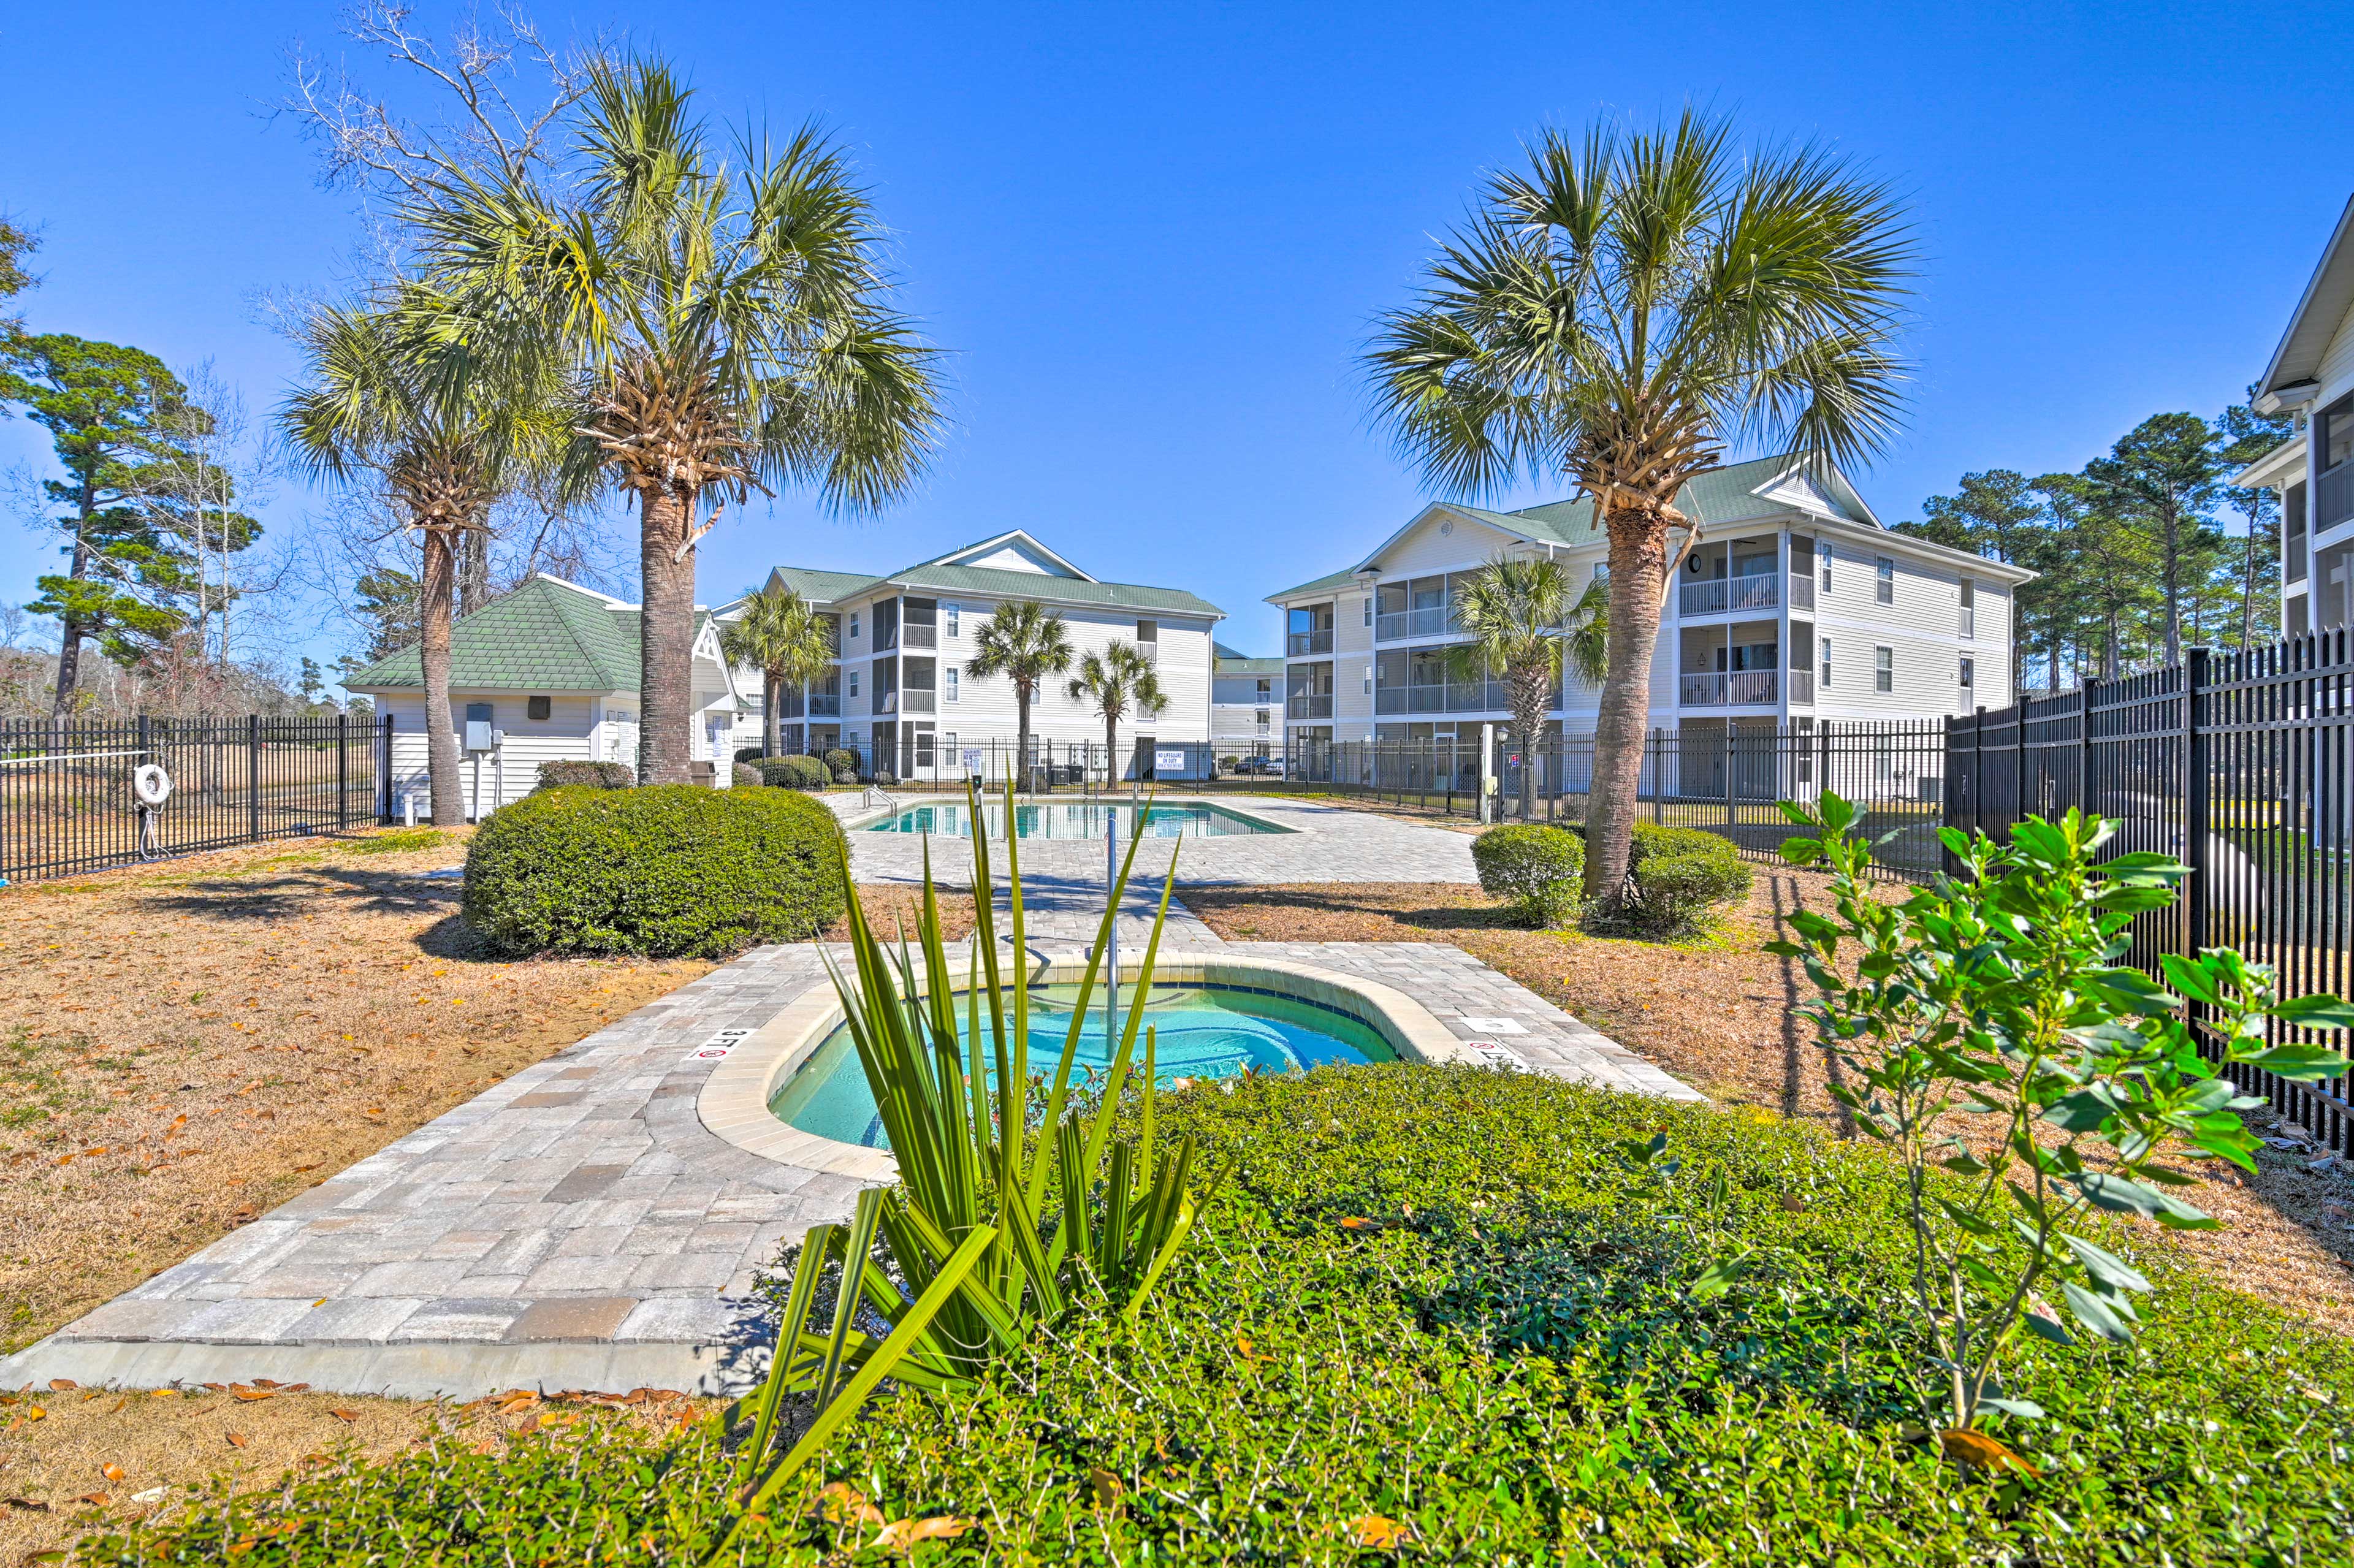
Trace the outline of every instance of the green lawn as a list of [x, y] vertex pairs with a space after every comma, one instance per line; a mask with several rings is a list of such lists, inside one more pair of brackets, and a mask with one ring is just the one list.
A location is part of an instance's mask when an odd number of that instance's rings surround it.
[[[2303, 1564], [2347, 1561], [2354, 1502], [2354, 1360], [2345, 1344], [2187, 1274], [2122, 1231], [2110, 1238], [2159, 1283], [2138, 1347], [2066, 1350], [2031, 1340], [2010, 1381], [2052, 1414], [1996, 1427], [2041, 1474], [1967, 1471], [1920, 1439], [1919, 1360], [1901, 1292], [1895, 1169], [1877, 1152], [1770, 1120], [1467, 1070], [1384, 1066], [1240, 1083], [1163, 1099], [1169, 1130], [1199, 1129], [1235, 1173], [1193, 1247], [1137, 1330], [1083, 1325], [956, 1402], [901, 1392], [883, 1399], [768, 1518], [753, 1562], [881, 1561], [884, 1524], [940, 1515], [970, 1525], [916, 1552], [921, 1561], [1352, 1563], [1388, 1555], [1436, 1562]], [[395, 1560], [454, 1563], [691, 1561], [726, 1482], [709, 1441], [554, 1433], [495, 1457], [453, 1443], [169, 1521], [161, 1532], [84, 1549], [100, 1563]], [[1696, 1302], [1687, 1291], [1704, 1257], [1740, 1246], [1753, 1261], [1731, 1292]], [[1682, 1167], [1671, 1179], [1635, 1166], [1620, 1150], [1661, 1130]]]

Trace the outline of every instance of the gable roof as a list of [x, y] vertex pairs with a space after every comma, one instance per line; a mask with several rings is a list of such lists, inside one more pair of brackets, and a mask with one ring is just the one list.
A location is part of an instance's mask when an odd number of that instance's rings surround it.
[[2322, 357], [2354, 302], [2354, 198], [2349, 198], [2295, 309], [2281, 341], [2255, 389], [2260, 397], [2319, 377]]
[[1223, 619], [1225, 611], [1188, 591], [1084, 578], [1066, 578], [1023, 571], [928, 563], [877, 579], [877, 585], [973, 594], [997, 598], [1145, 609]]
[[[1705, 529], [1797, 509], [1877, 530], [1884, 527], [1843, 473], [1829, 463], [1815, 469], [1787, 453], [1725, 466], [1696, 475], [1678, 492], [1677, 509], [1700, 519]], [[1432, 503], [1386, 539], [1355, 567], [1267, 596], [1271, 601], [1343, 588], [1436, 513], [1450, 513], [1529, 542], [1565, 548], [1593, 548], [1606, 542], [1596, 525], [1592, 499], [1577, 498], [1502, 512], [1451, 502]]]
[[791, 567], [773, 567], [768, 586], [787, 588], [805, 600], [821, 607], [852, 597], [881, 582], [882, 578], [867, 574]]
[[1281, 658], [1251, 656], [1223, 643], [1213, 642], [1213, 673], [1221, 675], [1268, 675], [1281, 673], [1285, 665]]
[[1061, 573], [1038, 574], [1047, 576], [1065, 575], [1082, 581], [1096, 581], [1092, 577], [1023, 529], [1015, 528], [955, 549], [910, 567], [910, 571], [934, 567], [975, 565], [971, 558], [1007, 546], [1024, 548], [1061, 568]]
[[[640, 613], [638, 608], [552, 577], [535, 574], [512, 593], [452, 622], [451, 685], [453, 689], [601, 693], [635, 690], [640, 683]], [[375, 662], [342, 683], [348, 691], [423, 689], [421, 654], [413, 645]], [[697, 635], [708, 617], [697, 614]]]

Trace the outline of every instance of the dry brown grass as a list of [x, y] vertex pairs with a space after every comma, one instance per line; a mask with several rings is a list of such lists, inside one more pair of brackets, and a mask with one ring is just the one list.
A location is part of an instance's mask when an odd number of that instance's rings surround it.
[[[1829, 908], [1828, 877], [1817, 873], [1762, 867], [1750, 902], [1709, 939], [1679, 948], [1526, 928], [1473, 885], [1413, 885], [1194, 888], [1183, 894], [1186, 904], [1228, 940], [1439, 941], [1459, 947], [1723, 1103], [1753, 1106], [1844, 1135], [1848, 1121], [1829, 1089], [1838, 1067], [1815, 1043], [1810, 1024], [1796, 1011], [1813, 992], [1798, 965], [1761, 950], [1785, 916], [1800, 907]], [[2228, 1224], [2222, 1231], [2159, 1235], [2230, 1284], [2342, 1333], [2354, 1330], [2354, 1186], [2341, 1167], [2317, 1172], [2306, 1168], [2317, 1150], [2267, 1147], [2253, 1181], [2223, 1171], [2187, 1196]]]
[[616, 1421], [667, 1432], [715, 1404], [663, 1391], [644, 1391], [626, 1401], [505, 1396], [468, 1405], [332, 1395], [254, 1384], [149, 1391], [91, 1391], [65, 1386], [0, 1396], [0, 1563], [17, 1563], [32, 1552], [58, 1549], [103, 1523], [115, 1527], [169, 1510], [219, 1479], [239, 1493], [275, 1484], [281, 1476], [386, 1458], [442, 1432], [493, 1447], [548, 1424]]

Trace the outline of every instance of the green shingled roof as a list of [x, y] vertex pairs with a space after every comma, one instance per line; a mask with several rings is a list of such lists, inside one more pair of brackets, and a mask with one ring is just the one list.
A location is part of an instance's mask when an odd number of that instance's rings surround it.
[[1269, 599], [1281, 599], [1299, 595], [1338, 588], [1348, 585], [1354, 579], [1355, 568], [1349, 568], [1309, 581], [1267, 596]]
[[[636, 608], [617, 608], [602, 598], [550, 578], [534, 576], [513, 593], [453, 622], [451, 684], [453, 689], [524, 691], [532, 693], [631, 691], [640, 685], [640, 617]], [[349, 690], [422, 688], [420, 654], [413, 646], [381, 660], [342, 683]]]
[[772, 575], [800, 597], [812, 604], [822, 606], [852, 597], [883, 580], [875, 575], [805, 568], [778, 567]]

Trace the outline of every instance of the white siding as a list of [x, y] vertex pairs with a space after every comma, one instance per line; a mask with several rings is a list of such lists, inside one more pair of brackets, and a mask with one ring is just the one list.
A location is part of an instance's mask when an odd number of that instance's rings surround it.
[[[550, 718], [541, 722], [527, 718], [528, 694], [460, 691], [451, 693], [451, 715], [461, 744], [460, 777], [469, 812], [481, 815], [527, 795], [536, 786], [539, 763], [550, 760], [604, 760], [603, 752], [597, 748], [596, 698], [577, 693], [550, 695]], [[396, 816], [403, 793], [415, 793], [419, 820], [430, 816], [423, 701], [421, 693], [376, 693], [377, 710], [393, 717], [392, 791]], [[493, 727], [504, 734], [496, 752], [479, 756], [462, 752], [466, 707], [474, 702], [492, 705]], [[615, 697], [635, 708], [634, 695]]]

